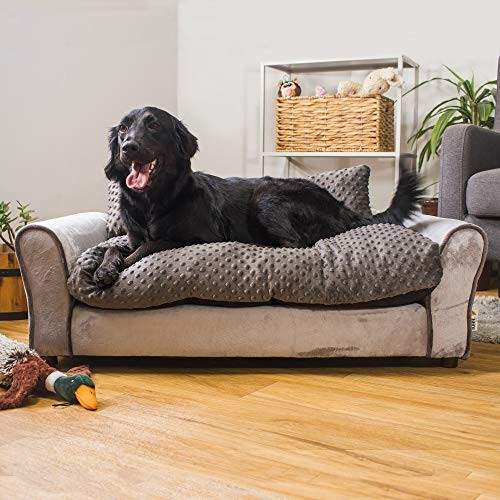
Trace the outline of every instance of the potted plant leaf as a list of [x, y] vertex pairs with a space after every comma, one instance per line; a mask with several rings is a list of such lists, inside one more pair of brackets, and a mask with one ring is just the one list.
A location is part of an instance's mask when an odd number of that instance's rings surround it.
[[[410, 144], [419, 146], [418, 165], [418, 172], [422, 170], [424, 164], [440, 155], [443, 134], [448, 127], [457, 124], [470, 124], [493, 129], [496, 91], [495, 87], [496, 79], [477, 85], [474, 78], [466, 79], [462, 77], [445, 64], [445, 68], [450, 75], [449, 77], [435, 77], [420, 83], [405, 93], [406, 95], [427, 84], [434, 81], [442, 81], [452, 86], [455, 95], [442, 101], [433, 107], [425, 116], [417, 131], [409, 140]], [[437, 198], [431, 198], [424, 201], [423, 211], [433, 215], [437, 214]]]
[[13, 214], [10, 207], [10, 202], [0, 201], [0, 320], [15, 319], [25, 319], [27, 316], [27, 301], [20, 273], [19, 266], [15, 253], [15, 249], [14, 245], [16, 233], [23, 227], [36, 219], [32, 215], [34, 211], [29, 208], [29, 204], [23, 204], [17, 201], [16, 214]]

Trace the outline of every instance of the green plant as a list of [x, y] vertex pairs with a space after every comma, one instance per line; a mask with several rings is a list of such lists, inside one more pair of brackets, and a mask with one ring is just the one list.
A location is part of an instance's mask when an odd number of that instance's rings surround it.
[[445, 129], [454, 124], [472, 124], [482, 127], [493, 128], [493, 113], [495, 106], [495, 98], [496, 90], [494, 86], [495, 80], [487, 81], [476, 88], [474, 76], [469, 80], [463, 78], [447, 66], [443, 66], [453, 76], [449, 78], [441, 77], [435, 77], [420, 83], [405, 93], [405, 95], [435, 80], [447, 82], [455, 88], [457, 95], [441, 102], [432, 108], [426, 115], [417, 131], [408, 141], [414, 145], [421, 140], [425, 140], [418, 157], [418, 171], [422, 169], [423, 163], [440, 154], [442, 139]]
[[35, 211], [28, 208], [31, 206], [28, 204], [23, 205], [21, 202], [17, 201], [17, 215], [12, 214], [10, 207], [10, 202], [0, 201], [0, 240], [2, 241], [10, 248], [14, 251], [14, 243], [16, 234], [20, 229], [36, 219], [32, 215]]

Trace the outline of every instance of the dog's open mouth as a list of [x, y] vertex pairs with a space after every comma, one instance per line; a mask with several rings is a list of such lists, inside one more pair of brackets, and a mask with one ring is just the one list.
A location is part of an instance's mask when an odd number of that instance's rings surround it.
[[154, 160], [148, 163], [144, 164], [140, 164], [136, 162], [132, 162], [130, 174], [126, 177], [126, 184], [128, 188], [138, 190], [144, 190], [148, 184], [150, 177], [154, 172], [157, 167], [158, 163], [158, 159], [154, 159]]

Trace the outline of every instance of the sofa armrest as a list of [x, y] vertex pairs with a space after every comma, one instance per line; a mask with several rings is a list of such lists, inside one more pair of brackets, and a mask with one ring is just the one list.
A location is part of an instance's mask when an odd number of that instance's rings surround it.
[[465, 197], [467, 181], [473, 175], [479, 172], [496, 168], [500, 168], [500, 133], [495, 131], [472, 125], [455, 125], [447, 129], [444, 134], [442, 144], [440, 177], [439, 216], [444, 217], [463, 220], [467, 214]]
[[461, 357], [469, 357], [471, 341], [471, 311], [478, 279], [483, 267], [487, 252], [487, 239], [483, 230], [475, 225], [456, 220], [420, 215], [404, 224], [409, 228], [419, 232], [439, 244], [443, 271], [443, 276], [438, 286], [432, 291], [428, 305], [430, 316], [430, 322], [432, 327], [427, 355], [436, 358]]
[[106, 239], [106, 217], [104, 213], [88, 212], [30, 224], [19, 232], [16, 239], [16, 251], [27, 296], [29, 312], [29, 330], [30, 346], [38, 351], [40, 355], [51, 356], [71, 356], [71, 346], [69, 333], [73, 301], [67, 290], [67, 282], [69, 271], [78, 257], [82, 252]]
[[483, 234], [484, 234], [483, 230], [477, 226], [460, 220], [426, 215], [420, 213], [404, 222], [404, 226], [421, 234], [439, 244], [442, 249], [450, 237], [455, 231], [471, 227]]

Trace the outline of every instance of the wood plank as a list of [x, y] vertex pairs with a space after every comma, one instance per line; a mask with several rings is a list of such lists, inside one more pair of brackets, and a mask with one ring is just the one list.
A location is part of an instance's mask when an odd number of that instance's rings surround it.
[[[54, 398], [32, 396], [25, 407], [0, 414], [3, 431], [0, 435], [0, 480], [3, 495], [10, 498], [59, 496], [77, 498], [101, 497], [290, 498], [498, 498], [500, 480], [500, 346], [474, 343], [470, 360], [461, 361], [458, 369], [399, 367], [358, 367], [340, 368], [312, 365], [218, 366], [207, 361], [179, 363], [131, 359], [91, 359], [100, 406], [97, 412], [87, 412], [78, 406], [53, 408]], [[0, 322], [0, 332], [23, 342], [28, 338], [26, 321]]]

